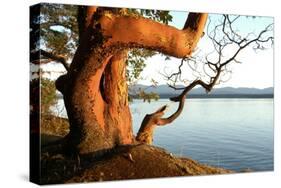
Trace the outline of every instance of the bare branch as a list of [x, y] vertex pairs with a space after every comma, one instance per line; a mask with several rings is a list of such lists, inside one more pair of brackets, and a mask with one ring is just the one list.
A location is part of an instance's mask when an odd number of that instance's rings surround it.
[[181, 113], [183, 109], [186, 97], [185, 95], [182, 95], [180, 99], [179, 98], [179, 103], [177, 111], [175, 112], [167, 118], [159, 118], [157, 121], [157, 125], [162, 126], [172, 123]]
[[[69, 70], [69, 66], [66, 61], [65, 57], [61, 55], [57, 55], [50, 52], [48, 52], [44, 50], [37, 50], [39, 51], [32, 52], [30, 55], [31, 63], [36, 64], [44, 64], [48, 63], [52, 61], [55, 61], [61, 63], [67, 71]], [[41, 59], [41, 55], [42, 56], [48, 59]]]
[[[271, 31], [272, 24], [269, 25], [256, 36], [255, 36], [253, 32], [247, 34], [246, 36], [240, 35], [234, 27], [234, 23], [238, 20], [239, 16], [235, 16], [232, 20], [228, 15], [224, 15], [220, 23], [215, 26], [211, 32], [210, 28], [211, 21], [208, 22], [207, 32], [207, 36], [211, 41], [213, 45], [212, 51], [203, 58], [197, 57], [184, 57], [178, 67], [177, 71], [172, 73], [169, 76], [165, 71], [165, 76], [167, 80], [172, 82], [172, 84], [167, 83], [169, 87], [173, 89], [183, 91], [178, 96], [170, 98], [171, 101], [178, 102], [178, 108], [173, 114], [166, 118], [162, 118], [167, 107], [166, 105], [162, 107], [159, 113], [148, 114], [144, 120], [146, 124], [163, 126], [173, 122], [181, 113], [183, 109], [186, 96], [194, 87], [200, 86], [204, 88], [207, 93], [211, 91], [214, 87], [214, 86], [223, 82], [227, 82], [231, 78], [232, 72], [229, 66], [230, 63], [242, 63], [237, 58], [241, 51], [249, 46], [255, 44], [254, 49], [258, 49], [261, 50], [265, 48], [262, 44], [269, 42], [273, 42], [273, 36], [267, 36], [267, 32]], [[186, 61], [189, 69], [192, 70], [192, 74], [198, 74], [197, 79], [193, 80], [183, 87], [177, 87], [176, 84], [178, 81], [182, 81], [183, 67], [185, 61]], [[200, 63], [201, 70], [197, 69]], [[231, 49], [229, 53], [224, 52]], [[204, 77], [208, 77], [207, 81]], [[225, 58], [224, 54], [227, 54]]]
[[181, 69], [183, 65], [184, 60], [183, 58], [178, 68], [178, 72], [176, 72], [167, 77], [169, 80], [173, 78], [171, 77], [175, 77], [173, 76], [177, 77], [179, 74], [180, 76], [182, 72]]

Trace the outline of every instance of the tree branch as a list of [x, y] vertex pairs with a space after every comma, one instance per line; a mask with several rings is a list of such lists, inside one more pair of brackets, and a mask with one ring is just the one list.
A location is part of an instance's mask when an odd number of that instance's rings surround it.
[[[181, 113], [183, 109], [186, 96], [194, 87], [199, 86], [203, 87], [207, 92], [211, 91], [215, 85], [221, 82], [224, 82], [221, 77], [232, 72], [227, 67], [231, 62], [240, 63], [236, 58], [241, 51], [252, 44], [256, 44], [256, 49], [261, 49], [265, 48], [260, 43], [265, 43], [273, 40], [273, 36], [266, 36], [265, 32], [266, 33], [271, 30], [271, 25], [268, 26], [257, 35], [259, 36], [251, 37], [249, 33], [246, 37], [243, 37], [234, 31], [232, 24], [239, 18], [237, 17], [231, 20], [227, 15], [224, 15], [224, 18], [222, 22], [214, 27], [214, 28], [211, 32], [207, 31], [207, 35], [212, 41], [214, 50], [205, 57], [205, 60], [198, 58], [184, 58], [178, 68], [178, 71], [166, 76], [169, 81], [173, 81], [175, 85], [168, 85], [176, 90], [182, 90], [181, 94], [175, 97], [170, 98], [170, 100], [175, 102], [179, 102], [178, 108], [172, 115], [167, 118], [161, 118], [164, 114], [165, 109], [166, 111], [166, 106], [162, 107], [154, 113], [146, 115], [143, 122], [137, 138], [146, 143], [152, 143], [152, 138], [153, 130], [156, 125], [165, 125], [170, 123], [174, 121]], [[204, 74], [210, 78], [209, 82], [204, 82], [200, 76], [195, 80], [188, 85], [184, 87], [179, 88], [175, 86], [176, 83], [183, 73], [182, 69], [184, 59], [193, 62], [195, 66], [198, 60], [202, 63]], [[230, 54], [228, 58], [224, 58], [224, 49], [232, 45], [238, 46], [236, 50]], [[218, 59], [213, 59], [213, 63], [208, 57], [214, 53]], [[199, 72], [196, 67], [193, 67], [188, 63], [190, 69], [194, 72]], [[214, 74], [209, 74], [206, 69], [207, 68]], [[189, 25], [187, 21], [186, 25]], [[222, 33], [217, 33], [220, 31]]]
[[[192, 52], [196, 46], [203, 33], [203, 32], [208, 15], [204, 13], [190, 13], [186, 22], [184, 29], [180, 30], [173, 27], [150, 20], [142, 17], [138, 18], [127, 16], [116, 16], [112, 14], [106, 14], [102, 16], [100, 21], [103, 32], [103, 35], [109, 38], [105, 46], [123, 46], [131, 48], [133, 47], [138, 48], [144, 48], [159, 51], [167, 55], [181, 58], [185, 57], [190, 56]], [[120, 33], [126, 33], [126, 35], [120, 35]]]
[[[69, 70], [69, 66], [66, 61], [65, 57], [61, 55], [57, 55], [50, 52], [48, 52], [44, 50], [40, 49], [42, 50], [34, 51], [36, 52], [31, 52], [30, 57], [32, 63], [35, 64], [41, 64], [48, 63], [52, 61], [55, 61], [61, 63], [67, 71]], [[48, 59], [49, 60], [41, 61], [41, 57], [39, 56], [42, 56]]]
[[[210, 76], [204, 69], [205, 73], [210, 77], [210, 82], [206, 83], [200, 79], [194, 81], [186, 87], [182, 88], [178, 88], [169, 86], [175, 89], [179, 89], [183, 90], [181, 94], [176, 97], [170, 98], [171, 101], [179, 102], [179, 106], [177, 111], [163, 122], [163, 125], [172, 122], [181, 112], [184, 104], [184, 100], [189, 91], [198, 85], [202, 86], [209, 93], [218, 81], [221, 74], [222, 73], [226, 74], [232, 71], [227, 70], [227, 65], [231, 62], [240, 62], [235, 59], [240, 52], [245, 48], [251, 44], [255, 42], [261, 43], [266, 42], [274, 39], [270, 36], [264, 39], [262, 39], [263, 34], [270, 30], [271, 25], [267, 26], [264, 30], [261, 31], [257, 37], [251, 40], [247, 38], [242, 38], [239, 34], [235, 33], [231, 24], [239, 17], [236, 17], [231, 21], [228, 16], [224, 15], [224, 19], [222, 24], [217, 25], [214, 30], [212, 35], [208, 32], [208, 37], [213, 41], [215, 52], [217, 52], [219, 57], [217, 62], [213, 63], [208, 60], [208, 55], [205, 59], [207, 62], [203, 65], [207, 65], [215, 74], [215, 76]], [[238, 44], [239, 48], [234, 53], [231, 57], [222, 62], [222, 52], [225, 47], [232, 43]], [[217, 33], [217, 29], [222, 26], [222, 33], [225, 35], [219, 40], [216, 39]], [[182, 66], [182, 62], [179, 67], [179, 71], [168, 76], [168, 79], [170, 79], [174, 76], [177, 75], [177, 76], [182, 74], [181, 68]], [[233, 39], [226, 29], [227, 24], [230, 29], [233, 36]], [[234, 39], [236, 35], [239, 39]], [[230, 42], [226, 41], [227, 38]], [[195, 71], [197, 70], [192, 70]]]
[[161, 126], [172, 123], [181, 113], [183, 109], [186, 97], [186, 95], [181, 95], [179, 99], [179, 103], [177, 111], [171, 115], [167, 118], [162, 118], [157, 121], [157, 125], [161, 125]]
[[79, 37], [79, 43], [81, 43], [82, 35], [85, 32], [86, 28], [90, 26], [90, 25], [93, 21], [93, 15], [97, 10], [98, 7], [94, 6], [79, 6], [78, 11], [77, 20], [78, 18]]

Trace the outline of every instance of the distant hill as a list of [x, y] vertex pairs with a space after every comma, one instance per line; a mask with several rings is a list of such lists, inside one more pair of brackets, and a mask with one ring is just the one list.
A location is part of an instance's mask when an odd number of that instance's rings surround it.
[[[274, 89], [273, 87], [263, 88], [265, 89], [251, 88], [244, 87], [234, 88], [232, 87], [214, 88], [208, 95], [202, 87], [201, 87], [193, 89], [189, 94], [189, 97], [194, 98], [272, 98], [274, 94]], [[160, 98], [168, 98], [172, 96], [175, 96], [181, 93], [181, 90], [175, 90], [171, 88], [166, 85], [160, 85], [156, 87], [149, 87], [145, 85], [136, 85], [132, 87], [131, 86], [130, 90], [134, 90], [136, 91], [140, 89], [145, 89], [146, 92], [154, 92], [159, 94]], [[182, 86], [177, 86], [180, 87], [184, 87]]]

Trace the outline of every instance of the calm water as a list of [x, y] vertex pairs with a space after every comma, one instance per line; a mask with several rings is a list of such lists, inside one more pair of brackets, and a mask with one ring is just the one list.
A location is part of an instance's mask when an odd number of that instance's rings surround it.
[[[179, 118], [175, 120], [172, 124], [161, 127], [157, 127], [154, 134], [154, 144], [158, 146], [163, 147], [175, 155], [189, 157], [202, 163], [239, 171], [249, 169], [256, 171], [262, 171], [273, 170], [273, 133], [274, 129], [273, 122], [273, 99], [187, 99], [184, 110]], [[144, 103], [140, 100], [136, 100], [130, 105], [133, 116], [133, 127], [135, 135], [145, 114], [153, 112], [163, 105], [168, 104], [170, 114], [175, 111], [177, 107], [177, 103], [173, 103], [166, 99], [162, 99], [156, 102]], [[53, 111], [61, 111], [60, 114], [66, 114], [62, 107], [63, 102], [59, 101], [58, 108]]]

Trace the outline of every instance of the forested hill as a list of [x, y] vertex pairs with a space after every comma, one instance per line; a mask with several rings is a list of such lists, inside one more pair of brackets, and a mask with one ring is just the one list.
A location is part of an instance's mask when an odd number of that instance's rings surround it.
[[[196, 88], [191, 91], [188, 96], [190, 98], [273, 98], [274, 96], [274, 88], [270, 87], [262, 89], [254, 88], [241, 87], [237, 88], [229, 87], [225, 87], [221, 88], [214, 88], [208, 95], [203, 88]], [[160, 85], [156, 87], [149, 86], [145, 85], [135, 85], [131, 87], [130, 88], [130, 93], [133, 97], [141, 90], [143, 90], [147, 93], [153, 92], [158, 94], [161, 98], [169, 98], [177, 95], [180, 94], [181, 90], [175, 90], [171, 88], [166, 85]], [[62, 98], [62, 96], [59, 92], [57, 97]], [[182, 86], [177, 86], [180, 87], [184, 87]]]
[[[199, 87], [194, 89], [189, 93], [188, 97], [195, 98], [273, 98], [274, 94], [274, 89], [273, 87], [263, 88], [265, 89], [251, 88], [243, 87], [235, 88], [231, 87], [215, 88], [208, 94], [206, 92], [203, 88]], [[131, 87], [130, 86], [130, 90], [132, 94], [133, 94], [140, 90], [144, 90], [144, 91], [149, 93], [151, 92], [158, 93], [161, 99], [162, 98], [169, 98], [169, 97], [177, 95], [181, 93], [181, 90], [175, 90], [171, 88], [166, 85], [160, 85], [155, 87], [151, 86], [150, 87], [145, 85], [135, 85]], [[184, 87], [182, 86], [177, 86], [180, 87]]]

